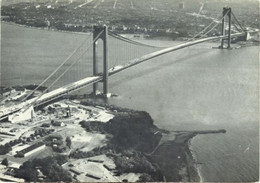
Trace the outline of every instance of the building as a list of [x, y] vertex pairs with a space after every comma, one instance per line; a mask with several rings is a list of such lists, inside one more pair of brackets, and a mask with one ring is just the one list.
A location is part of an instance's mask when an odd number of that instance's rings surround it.
[[185, 7], [185, 6], [184, 2], [180, 2], [182, 3], [179, 3], [179, 7], [180, 9], [184, 9]]
[[36, 152], [43, 150], [46, 146], [43, 142], [39, 142], [37, 143], [32, 145], [22, 150], [17, 152], [17, 156], [22, 157], [26, 157], [30, 155], [35, 153]]
[[12, 147], [12, 151], [8, 152], [11, 154], [9, 155], [15, 155], [17, 151], [18, 152], [21, 151], [29, 147], [29, 145], [25, 144], [24, 145], [21, 143], [18, 144]]
[[6, 182], [25, 182], [24, 179], [16, 178], [9, 175], [0, 174], [0, 182], [3, 182], [1, 181]]
[[8, 16], [1, 16], [1, 20], [4, 21], [9, 21], [10, 19], [10, 17]]
[[15, 113], [8, 116], [8, 121], [10, 121], [12, 123], [16, 123], [21, 121], [32, 120], [34, 115], [34, 111], [33, 106], [32, 106], [24, 110], [22, 110], [20, 111]]

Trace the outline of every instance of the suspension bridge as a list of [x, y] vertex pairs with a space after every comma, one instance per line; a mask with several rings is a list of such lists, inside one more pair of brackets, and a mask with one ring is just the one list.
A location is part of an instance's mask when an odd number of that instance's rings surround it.
[[[162, 47], [143, 43], [127, 38], [109, 30], [106, 26], [93, 26], [93, 34], [89, 36], [87, 40], [85, 40], [50, 74], [32, 91], [17, 105], [8, 107], [0, 108], [0, 120], [7, 118], [11, 114], [21, 111], [22, 114], [28, 110], [28, 109], [50, 102], [67, 94], [81, 89], [89, 85], [93, 85], [93, 94], [97, 96], [98, 90], [98, 83], [103, 82], [103, 95], [108, 96], [108, 77], [116, 74], [141, 63], [174, 51], [209, 41], [221, 40], [219, 48], [222, 49], [227, 48], [227, 49], [231, 48], [231, 43], [233, 38], [240, 38], [247, 40], [251, 33], [243, 28], [233, 13], [230, 8], [224, 7], [222, 13], [200, 32], [187, 41], [178, 45], [166, 47]], [[108, 51], [108, 38], [117, 40], [126, 44], [147, 48], [147, 53], [137, 57], [131, 56], [121, 61], [122, 58], [115, 58], [115, 56], [118, 52], [113, 55]], [[92, 49], [93, 57], [91, 60], [92, 64], [92, 73], [80, 79], [75, 77], [75, 81], [64, 84], [57, 88], [52, 90], [53, 86], [56, 86], [57, 82], [61, 80], [66, 74], [70, 74], [71, 70], [80, 67], [79, 64], [82, 58], [90, 49]], [[103, 42], [102, 53], [102, 72], [99, 72], [98, 52], [100, 48], [97, 43], [100, 38]], [[46, 85], [47, 82], [51, 82], [43, 92], [39, 96], [33, 97], [34, 93], [42, 86]], [[219, 30], [217, 29], [220, 28], [221, 35], [215, 36], [207, 36], [213, 31]], [[113, 66], [109, 68], [111, 60], [109, 57], [108, 53], [112, 55], [116, 61]], [[93, 40], [86, 47], [85, 42], [88, 42], [91, 36]], [[130, 50], [123, 48], [120, 50], [124, 50], [127, 55]], [[118, 64], [119, 61], [122, 64]]]

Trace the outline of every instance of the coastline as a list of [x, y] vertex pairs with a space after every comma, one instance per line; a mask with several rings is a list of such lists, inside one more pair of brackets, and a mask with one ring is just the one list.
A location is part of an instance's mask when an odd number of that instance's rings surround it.
[[[131, 39], [139, 41], [145, 40], [150, 41], [148, 40], [159, 41], [170, 41], [175, 42], [179, 44], [180, 43], [189, 41], [192, 38], [190, 37], [177, 37], [176, 39], [172, 39], [168, 36], [154, 36], [150, 37], [149, 34], [141, 33], [133, 34], [135, 33], [120, 33], [120, 35], [125, 37]], [[18, 24], [14, 22], [1, 20], [1, 24], [4, 23], [4, 24], [16, 26], [26, 28], [33, 30], [47, 31], [52, 32], [69, 34], [84, 35], [88, 35], [92, 34], [92, 30], [85, 32], [70, 31], [66, 30], [59, 30], [54, 28], [38, 27], [30, 26], [22, 24]], [[242, 41], [235, 43], [233, 43], [233, 45], [237, 45], [232, 49], [236, 49], [244, 47], [253, 46], [259, 46], [259, 41], [255, 41], [251, 40], [253, 41], [245, 41], [247, 42]], [[215, 43], [216, 43], [216, 41], [210, 41], [208, 42]], [[211, 47], [214, 48], [219, 48], [217, 47]]]
[[[197, 182], [202, 182], [203, 178], [197, 163], [196, 157], [191, 146], [190, 142], [196, 135], [203, 134], [222, 133], [226, 133], [226, 130], [223, 129], [219, 130], [190, 131], [174, 131], [170, 132], [164, 129], [160, 129], [153, 125], [152, 119], [150, 118], [148, 113], [144, 113], [145, 115], [139, 112], [133, 110], [111, 105], [104, 103], [97, 103], [94, 98], [90, 98], [86, 101], [81, 99], [81, 104], [86, 105], [100, 106], [108, 109], [112, 111], [118, 111], [114, 114], [126, 113], [131, 116], [133, 114], [137, 114], [141, 116], [135, 119], [145, 119], [149, 121], [145, 126], [150, 134], [150, 138], [153, 137], [155, 139], [152, 141], [146, 139], [144, 144], [148, 145], [146, 150], [136, 150], [141, 152], [143, 151], [144, 155], [148, 157], [152, 163], [156, 165], [161, 170], [163, 175], [167, 181], [180, 181], [184, 182], [188, 181]], [[139, 127], [140, 124], [132, 128], [136, 129], [130, 131], [136, 131]], [[124, 117], [120, 117], [115, 121], [119, 122], [122, 121], [121, 118], [124, 119]], [[159, 140], [157, 136], [157, 132], [162, 135]], [[114, 128], [118, 130], [118, 126], [114, 124]], [[108, 133], [114, 134], [114, 132], [105, 132]], [[79, 97], [74, 96], [76, 100]], [[135, 137], [135, 135], [131, 135], [131, 137]], [[103, 131], [101, 127], [101, 133]], [[95, 127], [94, 129], [99, 129]], [[87, 124], [84, 125], [88, 126]], [[93, 125], [96, 126], [97, 124]], [[159, 141], [155, 140], [158, 139]]]
[[192, 147], [191, 140], [194, 138], [190, 139], [189, 144], [188, 142], [188, 147], [189, 149], [194, 162], [194, 167], [196, 170], [199, 178], [199, 182], [204, 182], [204, 180], [201, 170], [201, 166], [198, 162], [198, 160], [196, 154], [193, 149]]
[[35, 30], [39, 30], [52, 32], [63, 33], [68, 33], [82, 35], [88, 35], [92, 33], [90, 32], [81, 32], [69, 31], [54, 29], [50, 29], [43, 27], [38, 27], [28, 26], [23, 24], [19, 24], [12, 22], [5, 21], [1, 20], [1, 24], [4, 23], [4, 24], [17, 26], [30, 29]]
[[[202, 134], [221, 133], [225, 133], [225, 130], [207, 130], [205, 131], [181, 131], [169, 132], [169, 134], [164, 134], [164, 142], [159, 145], [150, 155], [152, 162], [158, 165], [162, 169], [162, 173], [165, 177], [167, 181], [175, 181], [173, 182], [179, 181], [183, 182], [187, 181], [198, 182], [202, 182], [203, 178], [200, 169], [198, 166], [195, 154], [192, 149], [191, 145], [190, 140], [197, 135]], [[177, 133], [174, 140], [172, 140], [171, 133]], [[168, 141], [166, 140], [168, 135]]]
[[[154, 36], [150, 37], [149, 34], [141, 33], [133, 34], [135, 33], [121, 33], [118, 35], [121, 35], [127, 38], [129, 38], [135, 40], [152, 40], [167, 41], [180, 42], [185, 42], [189, 41], [192, 37], [178, 37], [174, 39], [172, 39], [168, 36]], [[83, 35], [88, 35], [92, 34], [92, 31], [82, 32], [73, 31], [54, 29], [54, 28], [38, 27], [30, 26], [22, 24], [18, 24], [14, 22], [9, 21], [5, 21], [1, 20], [1, 24], [4, 23], [4, 24], [17, 26], [34, 30], [38, 30], [45, 31], [70, 34]], [[250, 41], [245, 42], [242, 41], [237, 43], [233, 43], [235, 46], [235, 44], [238, 45], [234, 48], [236, 49], [241, 47], [254, 46], [259, 46], [259, 41]], [[214, 43], [217, 41], [208, 41]]]
[[[120, 35], [137, 40], [153, 40], [170, 41], [179, 41], [181, 42], [186, 41], [191, 38], [185, 37], [179, 37], [174, 40], [171, 39], [167, 36], [159, 36], [149, 37], [149, 34], [141, 33], [136, 34], [130, 33], [120, 33]], [[14, 22], [9, 21], [5, 21], [1, 20], [1, 23], [4, 23], [8, 25], [12, 25], [21, 27], [28, 28], [34, 30], [40, 30], [53, 32], [68, 33], [82, 35], [88, 35], [92, 33], [92, 31], [84, 32], [69, 31], [65, 30], [60, 30], [51, 28], [49, 29], [45, 27], [38, 27], [30, 26], [22, 24], [18, 24]]]
[[[165, 181], [170, 181], [174, 182], [178, 181], [185, 182], [203, 182], [203, 177], [194, 152], [191, 145], [191, 140], [198, 135], [207, 134], [211, 134], [226, 133], [226, 130], [222, 129], [216, 130], [210, 130], [188, 131], [169, 131], [165, 129], [158, 129], [161, 135], [161, 137], [156, 146], [153, 147], [150, 152], [143, 152], [150, 162], [160, 169], [161, 172]], [[100, 97], [96, 98], [91, 98], [91, 94], [87, 100], [81, 99], [80, 100], [83, 105], [98, 105], [113, 111], [115, 110], [119, 112], [125, 112], [130, 113], [136, 111], [134, 110], [120, 107], [108, 104]], [[163, 160], [165, 160], [165, 164], [163, 166], [159, 163]], [[179, 159], [179, 162], [171, 162]], [[165, 172], [165, 165], [167, 168], [167, 172]], [[160, 158], [156, 160], [152, 157]], [[176, 154], [176, 148], [178, 154]], [[100, 98], [101, 100], [96, 101]], [[166, 153], [166, 155], [163, 154]], [[180, 158], [177, 157], [180, 156]]]

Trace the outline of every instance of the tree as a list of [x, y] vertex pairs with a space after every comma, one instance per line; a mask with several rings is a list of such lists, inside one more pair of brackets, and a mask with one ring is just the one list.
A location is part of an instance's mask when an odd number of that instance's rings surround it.
[[2, 160], [1, 164], [7, 166], [8, 166], [8, 162], [7, 158], [6, 158]]
[[71, 144], [72, 144], [70, 137], [66, 137], [66, 143], [67, 147], [71, 148]]
[[3, 155], [11, 151], [12, 149], [11, 145], [8, 143], [4, 145], [0, 145], [0, 155]]
[[150, 175], [146, 173], [142, 174], [139, 178], [138, 182], [153, 182], [154, 181]]
[[38, 175], [38, 174], [37, 170], [33, 167], [32, 168], [33, 164], [30, 162], [25, 162], [19, 169], [15, 170], [15, 177], [22, 178], [29, 182], [37, 181]]
[[[71, 177], [68, 171], [64, 170], [57, 161], [54, 157], [48, 157], [41, 159], [33, 159], [32, 161], [28, 161], [24, 163], [18, 168], [20, 169], [15, 170], [15, 177], [23, 178], [24, 180], [29, 182], [38, 181], [38, 173], [36, 168], [34, 167], [41, 167], [41, 172], [42, 170], [43, 175], [45, 175], [44, 181], [51, 182], [65, 181], [70, 182], [72, 181]], [[60, 162], [64, 160], [60, 160], [67, 157], [63, 157], [59, 156], [58, 158]]]
[[57, 162], [57, 164], [61, 165], [67, 162], [68, 160], [68, 156], [66, 155], [57, 155], [54, 157]]

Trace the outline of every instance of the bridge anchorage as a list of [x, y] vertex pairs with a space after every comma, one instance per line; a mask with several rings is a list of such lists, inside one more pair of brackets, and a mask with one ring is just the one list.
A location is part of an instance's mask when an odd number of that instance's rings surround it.
[[[108, 38], [107, 40], [108, 35], [108, 31], [106, 26], [100, 27], [102, 26], [93, 26], [93, 76], [98, 76], [100, 75], [98, 71], [98, 66], [97, 51], [97, 47], [98, 41], [100, 38], [103, 42], [103, 75], [102, 73], [103, 79], [99, 82], [103, 82], [103, 96], [106, 97], [107, 97], [108, 93], [108, 45]], [[96, 96], [97, 94], [98, 86], [98, 82], [94, 83], [93, 84], [93, 95]]]

